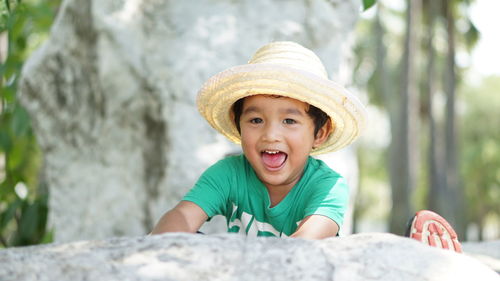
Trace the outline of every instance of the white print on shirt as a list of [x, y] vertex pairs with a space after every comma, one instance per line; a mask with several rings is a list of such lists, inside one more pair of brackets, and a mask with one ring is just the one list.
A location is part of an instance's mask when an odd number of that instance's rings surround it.
[[[273, 233], [276, 237], [280, 237], [280, 232], [274, 228], [271, 224], [264, 222], [257, 221], [254, 216], [243, 211], [240, 219], [234, 219], [234, 221], [229, 222], [228, 229], [238, 225], [239, 229], [238, 233], [249, 236], [257, 236], [259, 231], [264, 232], [268, 232]], [[235, 216], [238, 207], [233, 202], [233, 209], [231, 217]], [[281, 233], [281, 237], [289, 237], [285, 233]], [[246, 234], [246, 229], [250, 226], [247, 233]], [[297, 225], [301, 222], [299, 221]]]

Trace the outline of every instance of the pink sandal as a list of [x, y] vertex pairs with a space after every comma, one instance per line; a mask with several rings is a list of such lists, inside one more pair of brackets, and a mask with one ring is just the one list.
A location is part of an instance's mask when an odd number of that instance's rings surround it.
[[462, 254], [462, 249], [456, 233], [449, 223], [441, 216], [431, 211], [423, 210], [416, 213], [412, 220], [407, 232], [407, 236], [434, 247], [451, 250]]

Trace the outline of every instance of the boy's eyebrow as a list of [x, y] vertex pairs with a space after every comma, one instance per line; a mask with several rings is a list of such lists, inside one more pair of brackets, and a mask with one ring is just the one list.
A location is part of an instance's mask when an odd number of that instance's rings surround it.
[[[294, 108], [287, 108], [279, 111], [285, 114], [298, 115], [302, 116], [304, 115], [303, 112], [298, 109]], [[242, 114], [255, 113], [259, 113], [261, 110], [256, 106], [250, 106], [243, 111]]]
[[303, 116], [304, 114], [299, 109], [295, 108], [288, 108], [284, 110], [281, 110], [286, 114], [298, 115]]
[[253, 106], [251, 106], [247, 108], [242, 112], [242, 116], [244, 114], [253, 113], [257, 113], [261, 111], [257, 108], [259, 107]]

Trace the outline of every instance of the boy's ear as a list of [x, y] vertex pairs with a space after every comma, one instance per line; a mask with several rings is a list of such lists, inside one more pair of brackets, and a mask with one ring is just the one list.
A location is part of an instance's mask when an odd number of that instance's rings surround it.
[[332, 123], [330, 117], [327, 122], [319, 129], [315, 137], [315, 139], [313, 143], [313, 148], [315, 148], [319, 146], [325, 142], [328, 138], [330, 134], [334, 131], [334, 126]]

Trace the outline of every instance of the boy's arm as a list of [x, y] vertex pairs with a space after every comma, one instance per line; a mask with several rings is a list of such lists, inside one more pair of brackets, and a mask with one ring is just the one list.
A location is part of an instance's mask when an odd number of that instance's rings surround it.
[[339, 230], [339, 226], [331, 219], [325, 216], [319, 215], [311, 215], [302, 220], [302, 221], [297, 229], [290, 237], [302, 238], [311, 239], [321, 239], [336, 236]]
[[207, 219], [208, 217], [206, 213], [199, 206], [192, 202], [188, 201], [182, 201], [172, 209], [163, 215], [151, 233], [152, 234], [158, 234], [166, 232], [186, 232], [195, 233]]

